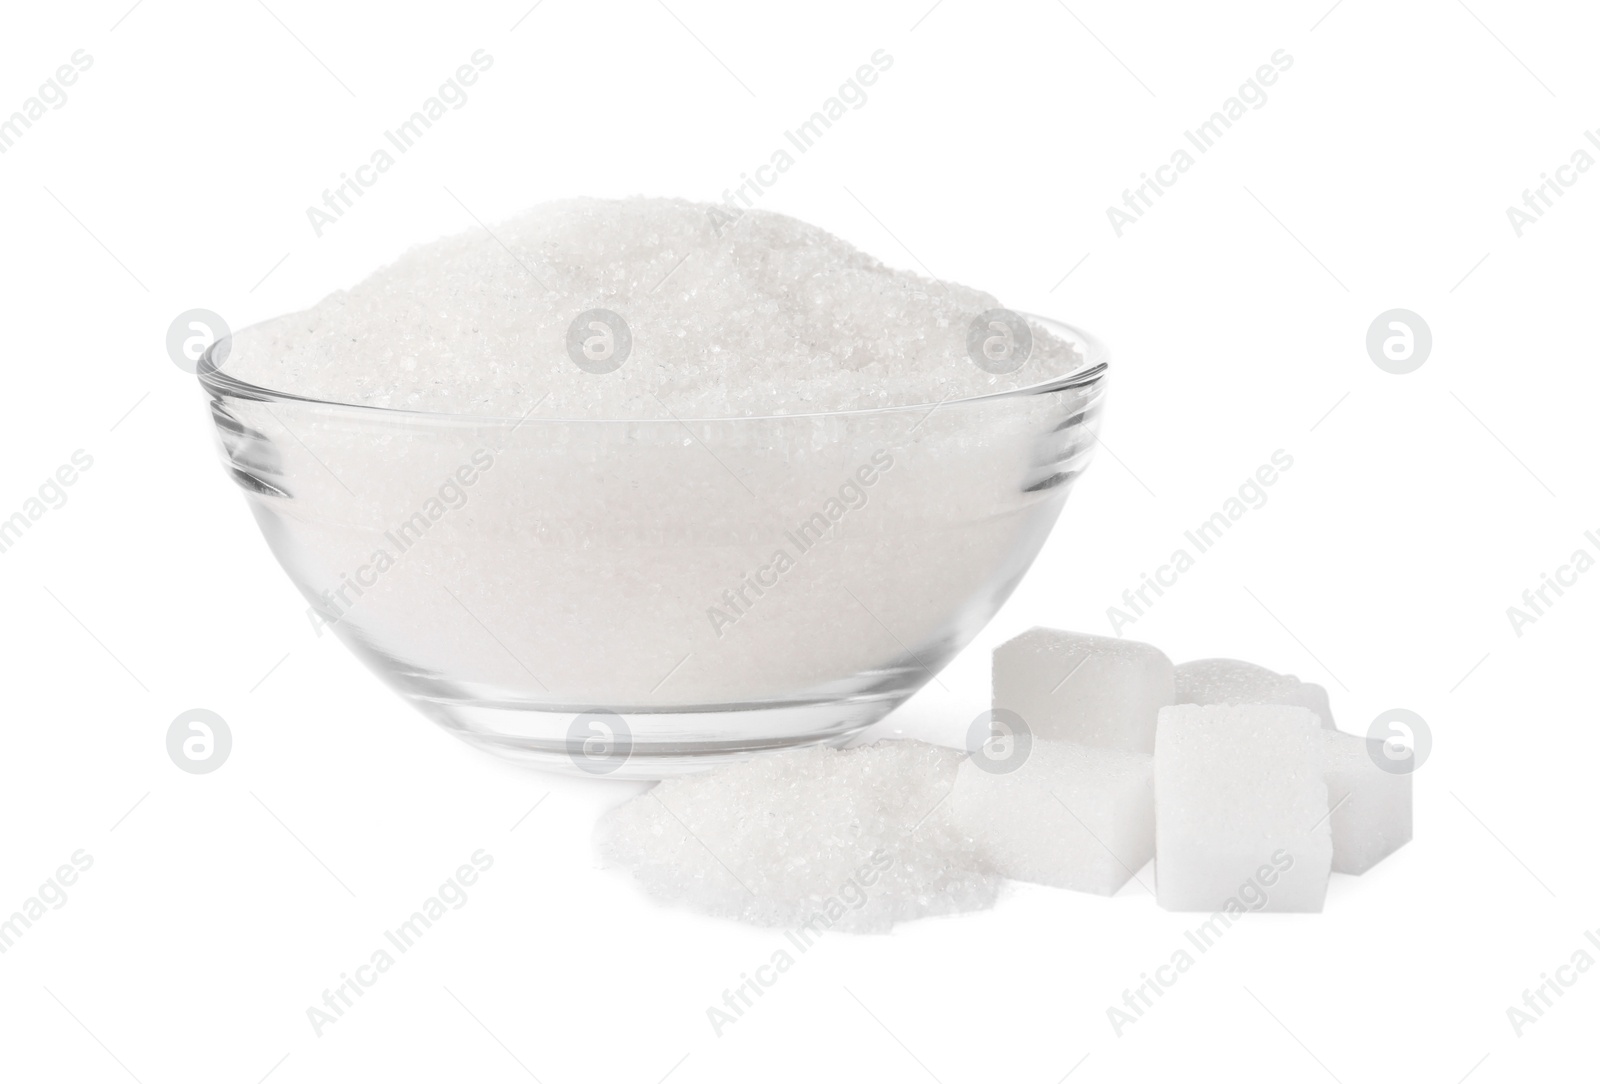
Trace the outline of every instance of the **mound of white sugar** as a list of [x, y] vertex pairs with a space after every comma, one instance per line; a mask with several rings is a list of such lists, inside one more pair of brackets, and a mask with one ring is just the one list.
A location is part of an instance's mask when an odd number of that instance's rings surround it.
[[[508, 222], [421, 245], [351, 289], [333, 294], [310, 309], [236, 332], [224, 371], [246, 382], [311, 398], [412, 410], [518, 417], [540, 402], [540, 416], [595, 418], [684, 417], [735, 417], [920, 404], [1026, 386], [1071, 370], [1082, 361], [1075, 348], [1034, 324], [1026, 361], [1014, 372], [996, 376], [973, 362], [967, 339], [974, 320], [1000, 304], [986, 293], [891, 268], [818, 228], [776, 213], [754, 209], [719, 232], [708, 206], [679, 199], [575, 200], [546, 203]], [[576, 364], [567, 345], [575, 320], [594, 309], [616, 314], [627, 328], [604, 331], [583, 320], [579, 339], [610, 335], [613, 355], [626, 354], [616, 371], [598, 374]]]
[[790, 751], [663, 782], [606, 814], [595, 831], [599, 853], [607, 862], [629, 868], [644, 891], [658, 901], [759, 925], [825, 931], [878, 932], [910, 918], [988, 908], [995, 900], [1000, 879], [982, 869], [973, 846], [953, 828], [945, 801], [965, 753], [918, 742], [894, 741], [846, 750], [811, 748]]

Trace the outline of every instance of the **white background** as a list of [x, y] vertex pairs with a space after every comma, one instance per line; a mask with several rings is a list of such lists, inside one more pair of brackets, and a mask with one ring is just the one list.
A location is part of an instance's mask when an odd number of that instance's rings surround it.
[[[1593, 866], [1597, 574], [1585, 577], [1519, 637], [1505, 612], [1600, 527], [1593, 477], [1597, 170], [1517, 238], [1504, 211], [1600, 129], [1595, 17], [1579, 5], [1468, 1], [1116, 5], [1101, 0], [860, 4], [604, 3], [335, 4], [121, 0], [114, 4], [8, 5], [0, 35], [0, 115], [13, 110], [80, 47], [94, 65], [0, 160], [0, 312], [6, 334], [0, 515], [10, 515], [78, 448], [95, 464], [0, 562], [7, 702], [0, 780], [0, 912], [10, 913], [80, 847], [94, 865], [0, 960], [0, 1075], [9, 1080], [289, 1081], [378, 1080], [704, 1081], [765, 1080], [1113, 1081], [1186, 1076], [1301, 1081], [1573, 1079], [1592, 1059], [1600, 974], [1589, 973], [1519, 1039], [1505, 1013], [1600, 928], [1600, 883]], [[1241, 656], [1327, 685], [1346, 731], [1397, 705], [1429, 720], [1435, 751], [1416, 776], [1416, 841], [1362, 878], [1335, 877], [1323, 915], [1260, 915], [1239, 926], [1119, 1039], [1105, 1012], [1177, 947], [1198, 916], [1163, 913], [1137, 884], [1110, 900], [1016, 885], [991, 912], [909, 924], [884, 937], [829, 936], [720, 1039], [704, 1011], [781, 944], [780, 934], [655, 908], [590, 852], [593, 820], [637, 786], [542, 777], [472, 751], [414, 713], [329, 637], [317, 638], [216, 458], [200, 392], [165, 356], [166, 326], [186, 308], [214, 308], [236, 327], [310, 304], [419, 242], [565, 194], [721, 196], [879, 48], [894, 66], [764, 200], [879, 255], [1092, 329], [1112, 346], [1114, 367], [1104, 448], [1017, 596], [943, 676], [878, 728], [955, 741], [986, 700], [989, 650], [1034, 623], [1109, 632], [1106, 611], [1280, 447], [1295, 466], [1128, 634], [1183, 658]], [[320, 1039], [304, 1013], [478, 847], [496, 860], [473, 894]], [[495, 59], [470, 96], [319, 240], [304, 212], [478, 48]], [[1105, 212], [1279, 48], [1294, 66], [1143, 219], [1116, 238]], [[1410, 376], [1380, 372], [1363, 346], [1368, 323], [1393, 306], [1416, 310], [1433, 328], [1433, 354]], [[215, 775], [182, 774], [164, 751], [168, 723], [191, 706], [222, 713], [236, 744]]]

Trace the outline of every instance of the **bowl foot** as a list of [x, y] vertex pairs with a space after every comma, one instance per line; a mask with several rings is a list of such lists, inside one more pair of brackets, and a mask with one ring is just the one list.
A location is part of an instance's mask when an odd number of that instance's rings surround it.
[[903, 695], [793, 703], [739, 704], [620, 710], [432, 701], [416, 704], [431, 718], [469, 744], [503, 758], [544, 770], [587, 777], [648, 780], [690, 773], [783, 750], [814, 746], [841, 746], [888, 713], [904, 699]]

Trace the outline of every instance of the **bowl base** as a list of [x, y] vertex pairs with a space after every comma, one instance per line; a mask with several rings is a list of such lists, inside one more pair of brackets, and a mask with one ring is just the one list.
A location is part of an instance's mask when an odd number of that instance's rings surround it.
[[578, 776], [652, 781], [795, 748], [844, 745], [899, 704], [904, 695], [793, 703], [741, 704], [612, 710], [432, 701], [415, 703], [426, 715], [469, 744], [500, 757], [543, 770]]

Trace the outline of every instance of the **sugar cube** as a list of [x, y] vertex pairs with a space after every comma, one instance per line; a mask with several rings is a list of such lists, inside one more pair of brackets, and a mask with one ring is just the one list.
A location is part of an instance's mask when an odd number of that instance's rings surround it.
[[993, 655], [993, 706], [1017, 712], [1038, 739], [1067, 739], [1093, 746], [1145, 753], [1153, 751], [1158, 709], [1175, 702], [1174, 665], [1154, 646], [1133, 641], [1036, 627], [1000, 646]]
[[1332, 860], [1328, 789], [1323, 777], [1323, 736], [1314, 713], [1303, 707], [1271, 705], [1180, 705], [1161, 709], [1154, 754], [1157, 901], [1164, 909], [1186, 911], [1321, 911]]
[[1182, 663], [1175, 668], [1175, 703], [1207, 705], [1220, 704], [1279, 704], [1305, 707], [1318, 715], [1324, 728], [1333, 729], [1334, 723], [1327, 692], [1320, 684], [1302, 682], [1293, 675], [1281, 675], [1255, 664], [1234, 659], [1213, 658]]
[[1000, 876], [1104, 895], [1114, 895], [1154, 854], [1154, 806], [1150, 755], [1062, 742], [1035, 742], [1022, 766], [1008, 773], [992, 773], [971, 759], [961, 765], [950, 801], [955, 829], [974, 843], [980, 856]]
[[1412, 839], [1412, 781], [1409, 773], [1392, 773], [1379, 768], [1369, 754], [1368, 738], [1327, 730], [1323, 734], [1333, 851], [1332, 869], [1339, 872], [1359, 875]]

